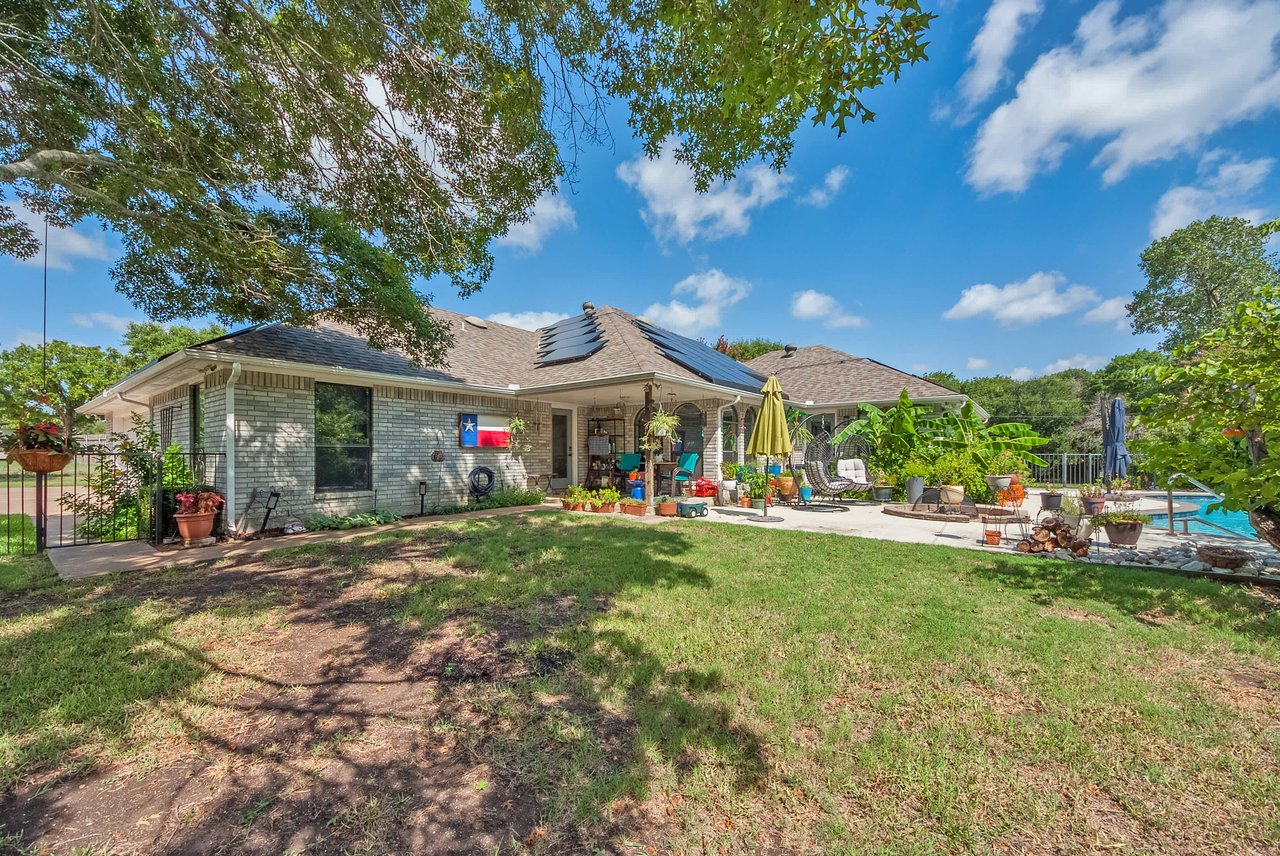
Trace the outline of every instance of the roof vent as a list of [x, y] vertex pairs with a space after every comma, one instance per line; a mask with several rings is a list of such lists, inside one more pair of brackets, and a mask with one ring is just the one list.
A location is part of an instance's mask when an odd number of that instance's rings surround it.
[[464, 317], [464, 322], [479, 329], [488, 329], [488, 322], [484, 319], [473, 315]]
[[587, 301], [582, 304], [583, 313], [589, 317], [594, 316], [596, 311], [594, 303]]
[[783, 358], [789, 358], [794, 356], [798, 349], [795, 344], [789, 344], [784, 347], [784, 351]]

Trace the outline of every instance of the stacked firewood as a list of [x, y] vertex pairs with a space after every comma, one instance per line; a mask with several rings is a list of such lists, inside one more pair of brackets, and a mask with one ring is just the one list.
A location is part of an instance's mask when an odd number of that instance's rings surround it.
[[1015, 545], [1018, 551], [1024, 553], [1053, 553], [1060, 549], [1068, 550], [1078, 557], [1088, 556], [1090, 541], [1079, 538], [1070, 525], [1056, 517], [1048, 517], [1033, 527], [1030, 537], [1021, 540]]

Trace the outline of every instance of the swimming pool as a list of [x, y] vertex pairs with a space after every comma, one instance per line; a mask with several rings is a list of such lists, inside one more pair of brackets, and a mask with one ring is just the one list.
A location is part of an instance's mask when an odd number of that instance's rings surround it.
[[[1182, 527], [1181, 520], [1188, 519], [1188, 530], [1194, 533], [1225, 535], [1222, 529], [1226, 529], [1239, 536], [1256, 540], [1258, 536], [1250, 524], [1248, 514], [1244, 512], [1218, 510], [1210, 512], [1205, 509], [1217, 502], [1215, 498], [1197, 494], [1174, 494], [1175, 503], [1196, 506], [1195, 510], [1174, 511], [1175, 529], [1181, 533]], [[1168, 515], [1165, 513], [1152, 514], [1152, 528], [1168, 529]], [[1202, 520], [1217, 525], [1206, 525]]]

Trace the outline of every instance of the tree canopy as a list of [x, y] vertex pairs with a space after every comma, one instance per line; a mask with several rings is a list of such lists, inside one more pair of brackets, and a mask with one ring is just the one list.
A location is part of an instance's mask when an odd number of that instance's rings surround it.
[[131, 322], [123, 333], [122, 344], [130, 363], [129, 370], [133, 370], [154, 360], [183, 348], [224, 335], [228, 331], [219, 324], [211, 324], [199, 329], [180, 324], [164, 325], [154, 322]]
[[769, 352], [783, 349], [784, 344], [780, 341], [763, 338], [746, 338], [729, 341], [723, 334], [714, 345], [715, 349], [741, 362], [745, 362]]
[[[771, 0], [726, 3], [487, 0], [318, 0], [314, 3], [204, 0], [13, 0], [0, 27], [0, 203], [16, 200], [60, 226], [93, 216], [120, 235], [125, 253], [112, 270], [118, 289], [159, 322], [210, 314], [224, 321], [309, 323], [318, 310], [351, 324], [377, 346], [399, 346], [424, 363], [440, 360], [449, 335], [425, 313], [417, 278], [445, 277], [464, 295], [480, 287], [491, 271], [490, 240], [529, 215], [538, 196], [554, 190], [579, 141], [607, 133], [603, 116], [609, 98], [626, 103], [631, 128], [651, 156], [670, 143], [703, 188], [759, 157], [776, 169], [789, 162], [794, 131], [805, 118], [843, 133], [849, 121], [872, 121], [864, 96], [924, 57], [932, 17], [914, 0], [841, 0], [813, 5]], [[0, 204], [0, 251], [26, 257], [38, 249], [31, 228]]]
[[1251, 299], [1266, 286], [1280, 284], [1280, 268], [1275, 255], [1266, 251], [1267, 229], [1254, 226], [1242, 218], [1213, 216], [1189, 225], [1153, 242], [1142, 254], [1140, 265], [1148, 284], [1136, 293], [1128, 306], [1136, 332], [1164, 334], [1161, 349], [1170, 351], [1228, 323], [1232, 318], [1237, 304]]

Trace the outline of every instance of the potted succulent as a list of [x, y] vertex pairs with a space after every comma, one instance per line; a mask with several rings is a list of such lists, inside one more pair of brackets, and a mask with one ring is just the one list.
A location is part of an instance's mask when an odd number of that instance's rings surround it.
[[930, 474], [930, 464], [921, 457], [911, 457], [903, 464], [902, 473], [907, 502], [913, 504], [917, 502], [922, 498], [926, 480]]
[[184, 546], [190, 547], [211, 537], [216, 515], [224, 503], [223, 497], [214, 490], [196, 490], [176, 494], [178, 508], [174, 515]]
[[20, 423], [12, 435], [6, 438], [5, 443], [8, 458], [17, 462], [23, 470], [36, 473], [51, 473], [60, 471], [68, 465], [74, 451], [64, 433], [60, 433], [58, 426], [50, 422], [31, 425]]
[[1145, 524], [1151, 521], [1150, 516], [1136, 511], [1131, 503], [1119, 503], [1113, 510], [1097, 514], [1092, 517], [1092, 522], [1095, 528], [1100, 525], [1104, 528], [1109, 542], [1113, 546], [1136, 547]]
[[647, 511], [647, 504], [644, 500], [631, 497], [623, 497], [619, 502], [622, 513], [637, 516], [644, 516]]
[[893, 477], [881, 469], [876, 476], [876, 481], [873, 487], [873, 497], [875, 501], [886, 502], [891, 501], [893, 497]]
[[658, 516], [673, 517], [677, 515], [678, 505], [676, 498], [668, 495], [659, 495], [654, 499], [655, 507], [655, 511]]
[[1063, 494], [1057, 489], [1050, 487], [1043, 491], [1040, 496], [1041, 508], [1047, 511], [1057, 511], [1062, 508], [1063, 498]]
[[1084, 509], [1084, 513], [1093, 516], [1100, 514], [1103, 510], [1105, 505], [1107, 490], [1100, 480], [1093, 484], [1082, 487], [1079, 492]]
[[721, 488], [727, 491], [733, 491], [737, 489], [737, 483], [738, 465], [734, 462], [725, 461], [721, 465], [721, 471], [722, 477], [721, 484]]

